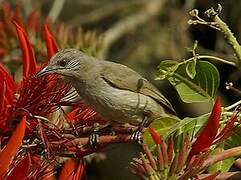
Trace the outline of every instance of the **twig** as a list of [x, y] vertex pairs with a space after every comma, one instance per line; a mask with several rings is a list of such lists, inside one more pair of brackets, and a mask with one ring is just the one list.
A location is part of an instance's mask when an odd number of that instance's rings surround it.
[[[100, 136], [99, 139], [99, 144], [104, 145], [106, 145], [114, 143], [128, 143], [132, 141], [131, 139], [131, 135], [113, 135], [115, 136], [109, 135], [103, 135], [105, 136]], [[86, 146], [87, 144], [88, 146], [89, 140], [88, 136], [87, 138], [77, 138], [71, 141], [75, 144], [77, 144], [81, 146]]]
[[64, 5], [65, 1], [66, 0], [55, 0], [50, 11], [48, 15], [48, 18], [53, 22], [55, 22], [57, 19]]
[[232, 62], [233, 61], [226, 60], [222, 58], [217, 57], [208, 55], [195, 55], [197, 56], [188, 59], [185, 61], [190, 61], [194, 59], [207, 59], [214, 60], [227, 64], [234, 66], [236, 66], [236, 63]]
[[[64, 145], [69, 147], [68, 151], [64, 152], [60, 152], [59, 156], [64, 157], [77, 157], [75, 156], [82, 157], [98, 151], [110, 144], [117, 143], [127, 143], [132, 142], [131, 137], [131, 135], [115, 135], [113, 136], [109, 135], [99, 136], [99, 146], [95, 147], [93, 147], [89, 146], [89, 139], [88, 137], [80, 138], [73, 139], [70, 143]], [[57, 141], [55, 142], [49, 142], [49, 144], [51, 148], [55, 148], [56, 147], [58, 149], [62, 143], [61, 141]]]
[[228, 111], [236, 107], [241, 104], [241, 100], [240, 100], [235, 103], [229, 106], [224, 108], [225, 111]]
[[219, 31], [222, 32], [226, 40], [231, 46], [239, 62], [237, 63], [240, 64], [241, 62], [241, 47], [238, 42], [237, 40], [225, 22], [221, 20], [222, 19], [218, 16], [220, 13], [222, 8], [220, 4], [218, 4], [218, 6], [217, 10], [215, 10], [212, 8], [208, 9], [205, 13], [207, 16], [213, 20], [213, 22], [208, 22], [198, 16], [198, 10], [194, 9], [195, 10], [190, 11], [190, 15], [194, 18], [196, 19], [192, 20], [189, 20], [188, 23], [191, 24], [195, 25], [198, 24], [206, 25]]

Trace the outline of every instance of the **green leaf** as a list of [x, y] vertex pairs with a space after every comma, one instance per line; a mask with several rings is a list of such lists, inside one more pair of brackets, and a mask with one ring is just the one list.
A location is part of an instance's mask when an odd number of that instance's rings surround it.
[[241, 127], [237, 127], [237, 128], [231, 136], [230, 138], [229, 136], [229, 138], [225, 140], [225, 149], [232, 148], [237, 146], [241, 146]]
[[217, 89], [219, 85], [219, 73], [215, 66], [210, 63], [206, 61], [200, 61], [196, 63], [196, 75], [194, 79], [192, 79], [187, 75], [186, 70], [186, 65], [184, 64], [179, 65], [177, 70], [168, 79], [173, 86], [177, 89], [179, 95], [182, 100], [183, 101], [187, 103], [199, 102], [203, 102], [213, 100], [217, 91]]
[[186, 72], [191, 79], [195, 79], [194, 78], [196, 75], [196, 63], [197, 61], [195, 57], [193, 60], [189, 61], [186, 62]]
[[170, 60], [164, 60], [166, 61], [162, 61], [158, 67], [159, 69], [156, 77], [155, 80], [162, 80], [169, 77], [173, 75], [173, 74], [177, 69], [179, 65], [180, 64], [176, 61]]
[[[153, 128], [159, 135], [163, 136], [170, 128], [171, 127], [176, 124], [180, 122], [180, 120], [175, 118], [169, 117], [165, 117], [163, 118], [159, 118], [153, 121], [149, 127]], [[151, 136], [147, 130], [146, 130], [143, 135], [143, 139], [144, 143], [148, 145], [149, 147], [153, 147], [154, 145], [154, 143], [151, 137]]]
[[188, 118], [190, 117], [185, 118], [177, 123], [171, 127], [170, 127], [168, 131], [166, 131], [165, 136], [162, 138], [167, 138], [167, 137], [175, 132], [175, 135], [178, 136], [182, 134], [188, 134], [193, 135], [195, 136], [200, 129], [205, 123], [207, 121], [210, 114], [211, 113], [207, 113], [207, 114], [202, 115], [198, 117], [192, 118]]
[[[231, 157], [233, 158], [229, 158], [222, 161], [216, 162], [218, 163], [212, 164], [213, 165], [209, 166], [208, 171], [209, 173], [213, 173], [219, 171], [224, 172], [228, 172], [231, 167], [235, 161], [235, 158]], [[221, 153], [224, 149], [223, 148], [223, 144], [219, 145], [216, 149], [213, 150], [211, 154], [217, 154]]]

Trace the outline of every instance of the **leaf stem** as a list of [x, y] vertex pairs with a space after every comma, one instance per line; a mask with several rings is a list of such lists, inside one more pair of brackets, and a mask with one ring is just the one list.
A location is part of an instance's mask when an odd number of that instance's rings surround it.
[[241, 100], [240, 100], [235, 103], [229, 106], [224, 108], [225, 111], [228, 111], [232, 109], [241, 104]]
[[214, 60], [227, 64], [234, 66], [236, 66], [236, 63], [232, 62], [233, 61], [226, 60], [222, 58], [217, 57], [208, 55], [197, 55], [193, 57], [186, 60], [185, 62], [190, 61], [194, 59], [209, 59]]

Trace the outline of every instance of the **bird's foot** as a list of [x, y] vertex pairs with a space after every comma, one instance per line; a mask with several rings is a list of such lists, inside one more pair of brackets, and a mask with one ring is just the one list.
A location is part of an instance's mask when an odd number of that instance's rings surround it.
[[100, 129], [101, 131], [99, 123], [96, 123], [92, 126], [94, 127], [94, 131], [90, 134], [89, 139], [89, 145], [94, 148], [98, 147], [99, 143], [99, 139]]
[[99, 144], [99, 136], [98, 132], [94, 131], [89, 137], [89, 145], [94, 148], [96, 148]]
[[143, 143], [142, 134], [143, 134], [142, 131], [138, 130], [137, 130], [131, 135], [130, 139], [133, 141], [137, 142], [138, 144], [142, 144]]

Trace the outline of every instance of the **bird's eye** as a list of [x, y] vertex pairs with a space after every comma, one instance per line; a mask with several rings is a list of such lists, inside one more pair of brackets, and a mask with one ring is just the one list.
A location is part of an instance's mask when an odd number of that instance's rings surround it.
[[65, 59], [59, 59], [61, 60], [57, 61], [57, 64], [62, 67], [65, 67], [67, 63], [67, 60]]

